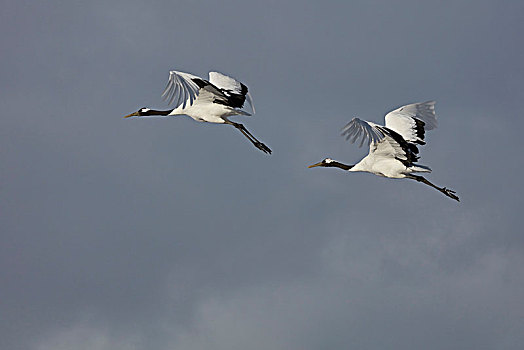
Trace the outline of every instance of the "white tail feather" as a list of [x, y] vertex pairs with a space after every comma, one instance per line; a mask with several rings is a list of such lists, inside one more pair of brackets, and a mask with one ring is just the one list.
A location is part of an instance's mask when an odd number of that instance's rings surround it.
[[417, 165], [409, 168], [410, 171], [413, 172], [424, 172], [428, 173], [432, 171], [429, 167], [421, 165]]

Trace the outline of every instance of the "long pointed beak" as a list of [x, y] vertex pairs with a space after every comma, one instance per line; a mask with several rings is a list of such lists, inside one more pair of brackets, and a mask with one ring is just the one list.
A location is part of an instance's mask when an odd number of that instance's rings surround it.
[[309, 165], [308, 168], [319, 167], [317, 166], [322, 166], [323, 163], [321, 162], [311, 165]]
[[133, 112], [135, 113], [132, 113], [123, 117], [123, 118], [127, 118], [135, 116], [139, 116], [138, 112]]

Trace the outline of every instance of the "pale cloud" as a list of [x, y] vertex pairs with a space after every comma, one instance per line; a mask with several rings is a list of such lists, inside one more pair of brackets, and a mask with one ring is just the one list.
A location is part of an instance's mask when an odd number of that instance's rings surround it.
[[132, 350], [141, 349], [140, 344], [136, 336], [131, 335], [119, 336], [112, 335], [109, 331], [95, 328], [87, 325], [78, 324], [74, 325], [50, 332], [37, 342], [34, 348], [36, 350], [69, 350], [73, 349], [84, 350]]

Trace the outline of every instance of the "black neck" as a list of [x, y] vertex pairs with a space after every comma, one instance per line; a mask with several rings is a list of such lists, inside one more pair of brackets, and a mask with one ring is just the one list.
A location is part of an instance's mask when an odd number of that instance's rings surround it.
[[349, 165], [343, 164], [339, 162], [335, 161], [328, 163], [328, 165], [326, 166], [333, 167], [337, 167], [347, 171], [347, 170], [351, 169], [354, 165]]
[[165, 116], [170, 115], [168, 114], [172, 112], [172, 110], [168, 110], [164, 111], [150, 109], [146, 112], [142, 114], [145, 115], [160, 115]]

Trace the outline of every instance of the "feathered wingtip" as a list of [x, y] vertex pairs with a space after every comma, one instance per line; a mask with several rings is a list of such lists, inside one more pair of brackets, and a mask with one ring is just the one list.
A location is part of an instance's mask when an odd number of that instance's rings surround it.
[[169, 77], [167, 85], [162, 94], [162, 98], [170, 105], [174, 102], [176, 107], [182, 105], [182, 108], [185, 108], [186, 104], [192, 105], [198, 94], [199, 87], [194, 80], [200, 80], [202, 79], [191, 74], [175, 71], [170, 71]]
[[428, 101], [421, 103], [417, 105], [417, 117], [423, 121], [427, 130], [431, 130], [437, 128], [438, 122], [435, 113], [435, 107], [436, 101], [432, 100], [433, 101]]
[[368, 146], [371, 143], [376, 143], [380, 141], [384, 136], [384, 134], [381, 130], [377, 128], [375, 124], [365, 121], [358, 119], [360, 118], [355, 117], [347, 124], [341, 129], [343, 137], [344, 135], [351, 143], [355, 143], [361, 136], [359, 147], [362, 147], [366, 141]]

